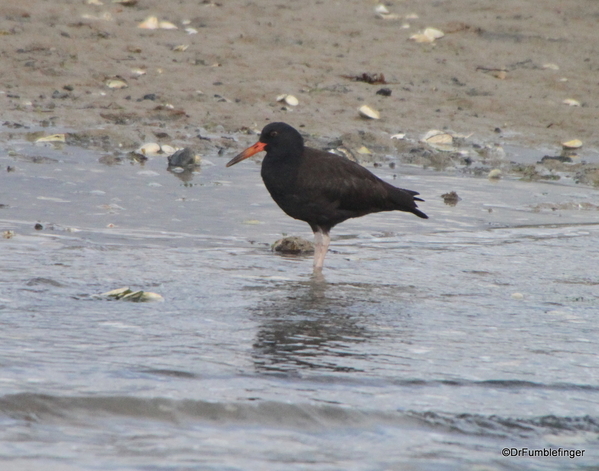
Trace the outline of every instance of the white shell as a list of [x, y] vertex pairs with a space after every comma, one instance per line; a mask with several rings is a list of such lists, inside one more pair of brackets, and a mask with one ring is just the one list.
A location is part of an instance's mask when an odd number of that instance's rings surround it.
[[130, 291], [130, 287], [124, 287], [116, 289], [100, 294], [100, 296], [105, 297], [116, 297], [120, 295], [122, 295], [128, 291]]
[[124, 287], [117, 289], [113, 290], [103, 293], [98, 296], [102, 297], [113, 298], [117, 300], [129, 301], [136, 302], [144, 302], [163, 301], [164, 299], [162, 296], [156, 293], [143, 291], [133, 291], [128, 287]]
[[390, 14], [378, 14], [377, 17], [378, 17], [385, 20], [396, 20], [401, 19], [401, 16], [397, 14], [393, 13], [388, 13]]
[[568, 149], [577, 149], [583, 146], [583, 142], [577, 139], [575, 139], [573, 140], [567, 141], [562, 143], [563, 148]]
[[178, 149], [172, 146], [168, 145], [162, 145], [161, 148], [162, 153], [167, 156], [169, 156], [175, 153]]
[[386, 15], [390, 13], [389, 11], [384, 4], [378, 4], [374, 9], [375, 13], [378, 14]]
[[401, 140], [405, 139], [406, 134], [404, 133], [398, 133], [391, 136], [391, 139]]
[[174, 30], [179, 28], [174, 24], [171, 22], [164, 20], [163, 20], [159, 22], [158, 27], [161, 29]]
[[158, 18], [155, 16], [151, 16], [147, 18], [144, 21], [139, 24], [138, 23], [138, 28], [147, 29], [157, 29], [159, 26]]
[[112, 15], [108, 12], [105, 12], [99, 15], [85, 14], [80, 15], [82, 18], [91, 20], [112, 21], [113, 19]]
[[186, 51], [189, 47], [189, 45], [187, 44], [181, 44], [181, 45], [174, 46], [172, 50], [175, 52], [182, 52]]
[[134, 152], [146, 156], [155, 156], [160, 154], [161, 150], [162, 150], [160, 145], [156, 143], [146, 143]]
[[413, 35], [408, 38], [418, 43], [428, 43], [433, 42], [428, 37], [421, 33], [417, 33]]
[[285, 103], [291, 106], [297, 106], [299, 103], [299, 101], [295, 96], [291, 95], [287, 95], [287, 96], [285, 99]]
[[162, 301], [165, 299], [161, 295], [153, 292], [148, 292], [139, 290], [141, 291], [132, 292], [125, 294], [119, 299], [125, 301], [138, 302], [151, 302]]
[[378, 120], [379, 118], [380, 120], [380, 113], [367, 105], [363, 105], [357, 109], [360, 115], [361, 116], [365, 118]]
[[581, 106], [581, 104], [578, 100], [572, 99], [564, 99], [562, 103], [570, 106], [579, 107]]
[[547, 64], [543, 64], [542, 68], [544, 69], [555, 70], [559, 70], [559, 66], [557, 64], [551, 63], [545, 63]]
[[494, 169], [489, 172], [488, 177], [490, 179], [498, 179], [501, 177], [502, 173], [500, 169]]
[[424, 141], [428, 143], [439, 144], [451, 144], [453, 141], [453, 137], [449, 134], [442, 131], [436, 130], [431, 130], [424, 136]]
[[450, 134], [443, 131], [437, 130], [430, 130], [424, 136], [421, 141], [425, 143], [436, 150], [450, 152], [456, 151], [456, 149], [453, 145], [453, 136]]
[[108, 88], [115, 89], [120, 89], [127, 88], [128, 86], [127, 82], [123, 79], [119, 78], [109, 78], [111, 79], [107, 79], [105, 83]]
[[66, 135], [64, 134], [53, 134], [55, 135], [50, 135], [41, 137], [35, 140], [37, 141], [34, 141], [38, 143], [51, 142], [62, 142], [64, 143], [66, 139]]
[[415, 34], [409, 38], [419, 43], [431, 43], [438, 39], [443, 37], [444, 33], [440, 30], [436, 29], [437, 28], [427, 27], [423, 32]]
[[295, 96], [287, 94], [280, 94], [276, 99], [277, 102], [285, 102], [287, 105], [292, 106], [297, 106], [299, 103], [299, 101]]
[[378, 4], [380, 5], [375, 6], [374, 11], [377, 18], [379, 18], [387, 20], [392, 20], [401, 19], [400, 15], [394, 14], [395, 13], [390, 13], [386, 6], [382, 4]]

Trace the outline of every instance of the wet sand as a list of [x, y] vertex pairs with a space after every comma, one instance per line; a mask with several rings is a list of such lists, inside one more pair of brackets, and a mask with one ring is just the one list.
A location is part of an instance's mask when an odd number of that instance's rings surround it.
[[[240, 145], [220, 135], [261, 129], [268, 121], [287, 121], [321, 143], [349, 142], [356, 146], [364, 145], [377, 154], [408, 154], [424, 133], [431, 129], [447, 129], [466, 136], [469, 147], [513, 144], [539, 150], [539, 156], [559, 154], [563, 140], [580, 139], [584, 144], [580, 156], [596, 160], [599, 143], [596, 91], [599, 60], [596, 51], [596, 28], [599, 6], [594, 0], [551, 1], [541, 9], [533, 2], [509, 1], [482, 5], [468, 0], [429, 2], [387, 2], [387, 9], [398, 19], [380, 19], [374, 14], [375, 3], [366, 0], [293, 2], [289, 1], [177, 2], [142, 0], [131, 6], [103, 1], [104, 5], [91, 5], [84, 1], [51, 2], [32, 0], [0, 6], [1, 45], [0, 86], [4, 128], [0, 139], [10, 141], [10, 128], [44, 126], [80, 133], [79, 145], [112, 151], [129, 150], [144, 142], [156, 140], [180, 146], [195, 146], [205, 153]], [[445, 36], [428, 45], [408, 40], [427, 26], [445, 31]], [[178, 30], [143, 30], [136, 26], [150, 15], [172, 22]], [[383, 74], [387, 84], [370, 84], [346, 78], [363, 74]], [[357, 108], [365, 103], [380, 111], [381, 120], [359, 118]], [[295, 108], [275, 102], [280, 93], [293, 93], [300, 101]], [[121, 89], [107, 88], [107, 78], [122, 77], [129, 87]], [[198, 139], [198, 132], [221, 134], [211, 142]], [[405, 132], [408, 142], [392, 142], [388, 136]], [[583, 183], [598, 184], [597, 168]], [[376, 95], [381, 88], [391, 89], [391, 96]], [[578, 100], [580, 107], [563, 104], [566, 99]], [[188, 46], [183, 52], [173, 51], [178, 46]]]

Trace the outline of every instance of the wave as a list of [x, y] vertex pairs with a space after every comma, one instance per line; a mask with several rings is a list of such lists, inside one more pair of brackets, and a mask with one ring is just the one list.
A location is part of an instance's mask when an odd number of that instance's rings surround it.
[[503, 437], [530, 437], [557, 434], [584, 432], [599, 433], [599, 417], [584, 416], [576, 417], [561, 417], [553, 415], [523, 418], [464, 413], [460, 414], [431, 411], [387, 411], [363, 410], [335, 404], [292, 404], [274, 401], [253, 401], [233, 403], [211, 402], [191, 399], [181, 400], [162, 398], [145, 398], [126, 396], [57, 396], [29, 393], [19, 393], [0, 397], [0, 415], [14, 420], [39, 423], [60, 421], [75, 422], [119, 417], [141, 420], [165, 421], [174, 423], [189, 422], [206, 422], [221, 426], [233, 425], [299, 429], [317, 429], [336, 427], [364, 428], [374, 426], [434, 429], [440, 432], [456, 432], [469, 435]]
[[556, 435], [584, 432], [599, 433], [599, 418], [590, 416], [574, 417], [560, 417], [552, 415], [528, 418], [519, 418], [503, 417], [495, 415], [486, 416], [478, 414], [451, 414], [435, 412], [417, 412], [409, 411], [408, 415], [434, 428], [440, 428], [469, 435], [486, 436], [491, 436], [499, 438], [513, 438], [518, 437], [525, 438], [533, 436], [541, 436], [549, 434]]

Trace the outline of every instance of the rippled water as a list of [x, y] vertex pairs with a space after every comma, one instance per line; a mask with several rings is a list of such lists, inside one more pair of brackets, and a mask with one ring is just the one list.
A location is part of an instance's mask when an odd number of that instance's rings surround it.
[[[259, 167], [250, 162], [225, 170], [226, 157], [214, 157], [187, 183], [167, 172], [163, 159], [140, 164], [101, 165], [95, 153], [69, 147], [34, 149], [36, 154], [56, 159], [43, 163], [0, 155], [0, 165], [17, 169], [0, 177], [0, 231], [13, 230], [15, 237], [0, 240], [0, 457], [2, 470], [177, 470], [181, 469], [448, 470], [531, 470], [596, 469], [599, 458], [599, 360], [597, 354], [599, 299], [599, 245], [598, 190], [581, 187], [502, 180], [497, 182], [405, 168], [373, 170], [397, 185], [420, 191], [427, 201], [421, 207], [432, 219], [424, 221], [406, 214], [376, 214], [335, 227], [323, 279], [311, 277], [311, 258], [273, 255], [268, 246], [283, 233], [312, 237], [307, 224], [287, 218], [270, 199], [260, 180]], [[122, 286], [161, 293], [165, 302], [140, 304], [104, 300], [95, 295]], [[503, 448], [585, 450], [580, 457], [501, 456]], [[455, 208], [445, 205], [439, 195], [454, 190], [463, 198]], [[28, 143], [11, 143], [24, 155], [34, 152]]]

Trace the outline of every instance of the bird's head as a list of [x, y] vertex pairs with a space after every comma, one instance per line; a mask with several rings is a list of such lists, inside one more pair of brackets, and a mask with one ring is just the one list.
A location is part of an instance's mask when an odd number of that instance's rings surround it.
[[303, 138], [299, 132], [291, 126], [282, 122], [271, 123], [264, 127], [257, 143], [246, 149], [228, 162], [226, 166], [229, 167], [262, 151], [266, 151], [269, 155], [289, 157], [296, 154], [300, 155], [303, 150], [304, 144]]

